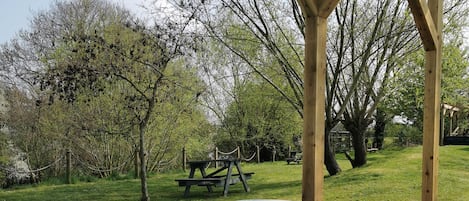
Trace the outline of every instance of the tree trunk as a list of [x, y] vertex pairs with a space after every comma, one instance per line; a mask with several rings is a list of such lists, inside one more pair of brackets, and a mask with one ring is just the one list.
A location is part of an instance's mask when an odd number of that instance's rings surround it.
[[351, 161], [353, 168], [360, 167], [366, 164], [367, 162], [367, 149], [365, 143], [365, 137], [364, 132], [356, 131], [352, 132], [351, 131], [352, 137], [352, 141], [354, 152], [354, 159], [355, 160]]
[[331, 149], [330, 140], [330, 134], [329, 129], [326, 128], [325, 137], [325, 143], [324, 162], [327, 170], [330, 176], [332, 176], [336, 175], [341, 172], [341, 168], [339, 166], [335, 157], [335, 154], [333, 149]]
[[142, 122], [141, 121], [139, 130], [140, 134], [139, 144], [140, 148], [139, 157], [140, 155], [140, 170], [141, 186], [141, 190], [142, 194], [141, 197], [141, 201], [150, 201], [147, 184], [147, 176], [146, 163], [145, 156], [144, 137], [146, 125], [146, 122]]
[[384, 111], [378, 107], [376, 111], [376, 115], [375, 120], [376, 120], [375, 129], [375, 138], [373, 143], [378, 149], [382, 149], [384, 140], [386, 120], [386, 115]]
[[136, 179], [140, 177], [139, 170], [139, 163], [138, 161], [140, 156], [139, 155], [140, 151], [139, 153], [139, 148], [136, 146], [135, 145], [134, 152], [134, 169], [135, 173], [134, 174], [134, 178]]

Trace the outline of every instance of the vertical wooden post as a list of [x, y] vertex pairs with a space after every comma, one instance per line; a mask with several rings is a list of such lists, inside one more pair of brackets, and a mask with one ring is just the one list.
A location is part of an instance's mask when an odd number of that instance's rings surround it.
[[421, 197], [422, 201], [432, 201], [437, 200], [438, 182], [438, 171], [440, 128], [440, 109], [442, 105], [440, 104], [441, 76], [442, 41], [442, 18], [443, 0], [408, 0], [412, 13], [425, 49], [425, 70], [424, 97], [423, 132], [422, 182]]
[[327, 19], [319, 16], [305, 16], [305, 56], [304, 79], [304, 114], [303, 145], [303, 187], [302, 191], [304, 201], [323, 200], [323, 189], [324, 175], [323, 171], [324, 157], [324, 130], [325, 94], [326, 58], [326, 47]]
[[288, 149], [287, 157], [291, 157], [291, 150], [292, 152], [291, 147], [289, 144]]
[[437, 189], [438, 162], [439, 158], [438, 150], [439, 146], [440, 116], [439, 110], [440, 96], [440, 71], [435, 67], [439, 65], [439, 50], [435, 51], [426, 52], [425, 88], [424, 103], [424, 113], [423, 136], [422, 184], [422, 201], [433, 201], [437, 199]]
[[302, 9], [302, 13], [305, 20], [305, 47], [304, 82], [304, 105], [303, 111], [304, 115], [303, 119], [304, 123], [303, 134], [303, 166], [302, 189], [302, 201], [319, 201], [324, 200], [323, 195], [323, 185], [324, 179], [323, 166], [324, 162], [325, 114], [325, 88], [326, 66], [326, 48], [327, 26], [327, 18], [336, 7], [340, 0], [296, 0]]
[[256, 151], [257, 159], [257, 163], [260, 163], [260, 149], [258, 145], [256, 145]]
[[273, 145], [272, 158], [272, 162], [275, 162], [276, 151], [276, 147], [274, 146]]
[[182, 168], [185, 173], [186, 170], [187, 158], [186, 154], [186, 150], [185, 145], [182, 150]]
[[450, 118], [449, 119], [449, 135], [451, 135], [454, 129], [453, 128], [453, 124], [454, 112], [452, 109], [449, 114]]
[[241, 159], [240, 147], [238, 145], [237, 148], [237, 159]]
[[67, 184], [71, 184], [72, 183], [71, 174], [71, 151], [69, 147], [66, 152], [66, 182]]
[[[215, 147], [215, 151], [214, 149], [215, 155], [215, 160], [218, 160], [218, 147]], [[215, 161], [215, 168], [218, 168], [218, 162]]]
[[442, 0], [428, 0], [428, 5], [435, 27], [437, 34], [437, 39], [435, 42], [436, 50], [426, 51], [425, 76], [424, 104], [423, 133], [423, 147], [422, 170], [422, 201], [437, 201], [438, 183], [438, 172], [439, 150], [440, 111], [441, 68], [442, 46]]

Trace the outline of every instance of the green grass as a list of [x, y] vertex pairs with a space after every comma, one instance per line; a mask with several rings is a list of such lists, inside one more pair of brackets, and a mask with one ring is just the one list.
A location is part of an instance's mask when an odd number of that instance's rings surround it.
[[[420, 200], [421, 172], [421, 146], [399, 150], [395, 149], [369, 154], [369, 163], [364, 167], [356, 169], [350, 169], [348, 162], [344, 160], [343, 156], [338, 155], [341, 166], [344, 170], [339, 176], [325, 177], [325, 199], [337, 201], [343, 200], [372, 201], [404, 201]], [[149, 189], [152, 200], [170, 201], [179, 200], [207, 200], [222, 201], [259, 198], [272, 199], [301, 200], [301, 180], [302, 170], [301, 165], [286, 165], [286, 162], [278, 162], [274, 163], [252, 164], [243, 164], [243, 171], [256, 173], [248, 182], [251, 189], [251, 193], [245, 193], [241, 184], [230, 186], [229, 196], [225, 198], [221, 195], [223, 187], [214, 187], [214, 193], [208, 193], [204, 187], [193, 186], [191, 190], [190, 198], [183, 198], [184, 187], [178, 187], [174, 179], [186, 177], [188, 173], [180, 172], [165, 173], [151, 176], [149, 180]], [[139, 180], [128, 179], [115, 181], [105, 180], [99, 180], [94, 182], [65, 185], [44, 184], [29, 186], [25, 186], [9, 190], [0, 190], [0, 201], [63, 200], [138, 200], [140, 195], [139, 189], [140, 185]], [[466, 200], [469, 196], [469, 146], [446, 146], [440, 148], [439, 185], [439, 200], [451, 201]]]

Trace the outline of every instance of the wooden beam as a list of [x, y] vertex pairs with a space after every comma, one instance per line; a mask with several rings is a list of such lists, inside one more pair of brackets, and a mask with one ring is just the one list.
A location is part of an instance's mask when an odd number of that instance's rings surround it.
[[326, 46], [327, 24], [327, 18], [323, 18], [318, 16], [305, 16], [305, 56], [304, 79], [304, 112], [303, 151], [302, 201], [319, 201], [323, 200], [323, 187], [324, 177], [323, 168], [324, 160], [325, 116], [325, 87], [326, 65]]
[[432, 15], [428, 6], [425, 0], [408, 0], [410, 8], [414, 18], [414, 20], [419, 31], [425, 50], [432, 51], [436, 49], [438, 38], [438, 34]]
[[316, 2], [316, 0], [297, 0], [297, 1], [300, 6], [302, 10], [302, 12], [305, 18], [308, 16], [317, 16], [318, 14], [318, 8]]
[[337, 6], [337, 4], [341, 1], [339, 0], [328, 0], [324, 1], [324, 0], [319, 2], [318, 11], [319, 11], [318, 15], [322, 17], [327, 18]]

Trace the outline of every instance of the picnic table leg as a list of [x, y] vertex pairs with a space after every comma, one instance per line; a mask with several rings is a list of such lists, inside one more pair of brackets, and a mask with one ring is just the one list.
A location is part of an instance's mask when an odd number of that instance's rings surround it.
[[228, 193], [229, 187], [230, 185], [232, 172], [233, 162], [230, 162], [228, 167], [227, 174], [224, 186], [224, 190], [223, 195], [226, 197]]
[[[191, 186], [190, 184], [186, 183], [185, 191], [184, 193], [184, 197], [188, 197], [189, 195], [190, 190]], [[196, 168], [191, 168], [189, 176], [189, 178], [193, 178], [194, 177], [195, 169]]]
[[240, 176], [240, 179], [242, 182], [245, 192], [250, 192], [250, 190], [248, 186], [247, 181], [244, 174], [243, 173], [241, 167], [239, 163], [241, 162], [237, 161], [236, 160], [235, 164], [238, 172]]
[[[200, 170], [203, 178], [206, 178], [207, 176], [207, 175], [204, 168], [202, 167], [200, 167]], [[213, 192], [212, 187], [210, 186], [206, 186], [208, 190], [208, 192]]]

